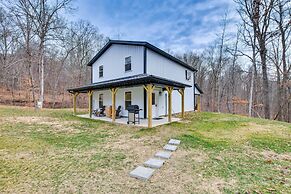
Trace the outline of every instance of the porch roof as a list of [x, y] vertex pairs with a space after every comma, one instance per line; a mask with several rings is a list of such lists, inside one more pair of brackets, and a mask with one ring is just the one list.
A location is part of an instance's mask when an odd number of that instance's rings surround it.
[[138, 75], [130, 76], [111, 80], [94, 83], [80, 87], [72, 88], [67, 89], [67, 91], [71, 93], [78, 92], [86, 92], [90, 90], [106, 89], [116, 87], [122, 87], [135, 86], [147, 84], [154, 84], [164, 86], [172, 86], [176, 89], [188, 87], [191, 87], [191, 85], [186, 84], [175, 81], [157, 76], [145, 74], [140, 74]]

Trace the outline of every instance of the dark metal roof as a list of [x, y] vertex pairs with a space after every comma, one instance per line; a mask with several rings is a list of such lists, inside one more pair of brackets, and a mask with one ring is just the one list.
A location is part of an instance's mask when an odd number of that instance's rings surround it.
[[203, 92], [200, 87], [199, 87], [197, 83], [194, 84], [194, 85], [196, 89], [201, 93], [199, 94], [203, 94]]
[[129, 45], [138, 46], [143, 46], [165, 57], [172, 61], [173, 61], [193, 71], [197, 71], [196, 69], [182, 61], [173, 56], [158, 48], [147, 42], [143, 41], [133, 41], [115, 40], [109, 40], [105, 46], [99, 51], [87, 65], [90, 66], [92, 66], [95, 61], [113, 44]]
[[163, 85], [172, 86], [175, 88], [180, 88], [191, 87], [191, 85], [189, 85], [174, 81], [156, 76], [152, 75], [144, 74], [140, 74], [138, 75], [137, 75], [121, 78], [105, 81], [94, 83], [87, 85], [79, 87], [67, 89], [67, 91], [71, 92], [85, 92], [89, 90], [108, 89], [108, 88], [117, 87], [138, 86], [136, 85], [150, 84], [150, 83], [159, 85]]

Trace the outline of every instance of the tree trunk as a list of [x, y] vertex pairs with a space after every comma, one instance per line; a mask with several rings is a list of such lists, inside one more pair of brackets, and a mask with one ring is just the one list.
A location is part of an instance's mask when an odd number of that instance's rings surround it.
[[263, 83], [262, 82], [263, 88], [262, 86], [263, 91], [263, 95], [264, 113], [264, 118], [269, 119], [270, 119], [270, 108], [269, 93], [269, 89], [268, 76], [267, 71], [266, 56], [266, 52], [267, 52], [265, 47], [265, 43], [260, 42], [260, 53], [262, 69], [262, 73]]
[[[250, 91], [249, 100], [248, 115], [250, 118], [252, 115], [252, 111], [253, 101], [253, 97], [254, 81], [254, 73], [255, 75], [254, 69], [254, 65], [252, 68], [251, 82]], [[253, 61], [255, 60], [254, 58]]]
[[278, 68], [276, 68], [277, 76], [277, 97], [276, 95], [277, 99], [276, 106], [277, 107], [276, 114], [275, 118], [273, 118], [281, 121], [282, 119], [282, 89], [283, 89], [281, 84], [280, 71], [278, 67], [279, 66], [275, 66]]

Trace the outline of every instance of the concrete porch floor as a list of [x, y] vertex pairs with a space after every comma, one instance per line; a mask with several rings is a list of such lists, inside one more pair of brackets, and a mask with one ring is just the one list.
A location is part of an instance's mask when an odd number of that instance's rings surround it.
[[[166, 117], [158, 117], [162, 119], [155, 120], [157, 119], [153, 119], [152, 122], [152, 127], [160, 126], [161, 125], [168, 124], [168, 118]], [[135, 125], [131, 123], [129, 125], [141, 127], [147, 127], [148, 125], [148, 119], [140, 119], [140, 124], [135, 124]], [[120, 118], [116, 118], [115, 123], [122, 124], [128, 125], [127, 124], [128, 118], [124, 117]], [[112, 119], [108, 117], [97, 117], [92, 115], [92, 117], [91, 119], [101, 120], [103, 121], [112, 122]], [[76, 115], [79, 117], [86, 118], [90, 118], [88, 113], [83, 115]], [[182, 120], [179, 118], [172, 117], [172, 122], [176, 122]]]

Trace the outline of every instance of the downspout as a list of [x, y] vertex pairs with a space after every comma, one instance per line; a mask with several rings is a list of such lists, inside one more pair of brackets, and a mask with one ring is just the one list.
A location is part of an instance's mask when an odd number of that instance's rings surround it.
[[[147, 49], [144, 45], [144, 54], [143, 73], [146, 74], [147, 72]], [[144, 95], [143, 94], [144, 98], [144, 118], [147, 118], [147, 91], [144, 89], [143, 88], [144, 92], [143, 91]]]

